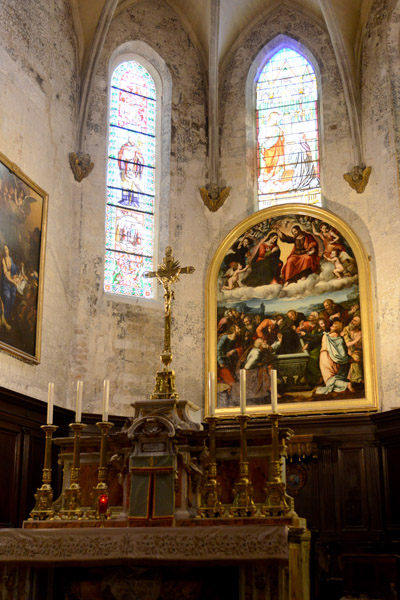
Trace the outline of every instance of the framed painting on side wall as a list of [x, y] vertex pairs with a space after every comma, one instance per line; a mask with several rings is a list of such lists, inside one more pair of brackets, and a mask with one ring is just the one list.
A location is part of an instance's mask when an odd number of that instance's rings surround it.
[[239, 412], [240, 388], [239, 375], [241, 368], [246, 371], [247, 412], [251, 414], [266, 414], [271, 411], [271, 369], [277, 370], [279, 412], [286, 414], [365, 411], [378, 409], [370, 278], [368, 258], [357, 236], [348, 225], [331, 213], [319, 208], [292, 204], [273, 207], [258, 212], [236, 226], [220, 245], [210, 266], [207, 285], [207, 315], [206, 370], [216, 374], [214, 391], [207, 387], [206, 413], [210, 413], [211, 393], [217, 416], [233, 416]]
[[44, 258], [45, 248], [47, 208], [48, 197], [45, 192], [20, 171], [17, 166], [0, 153], [0, 246], [1, 268], [0, 293], [0, 349], [28, 362], [40, 363], [41, 329], [43, 294]]

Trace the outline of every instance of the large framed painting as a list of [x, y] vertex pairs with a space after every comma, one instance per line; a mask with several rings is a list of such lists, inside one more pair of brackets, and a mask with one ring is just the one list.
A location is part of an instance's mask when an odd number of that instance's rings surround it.
[[209, 269], [207, 285], [207, 310], [206, 371], [216, 373], [214, 389], [207, 387], [206, 414], [210, 412], [210, 401], [219, 416], [233, 416], [239, 412], [240, 389], [239, 370], [246, 369], [247, 411], [251, 414], [266, 414], [271, 411], [271, 370], [277, 370], [279, 412], [286, 414], [378, 410], [370, 277], [368, 258], [357, 236], [347, 224], [326, 210], [297, 204], [267, 208], [253, 215], [235, 227], [218, 248]]
[[0, 153], [0, 244], [1, 266], [0, 297], [0, 349], [31, 363], [40, 363], [40, 358], [43, 283], [47, 208], [48, 197], [46, 193], [25, 175], [21, 172], [19, 168]]

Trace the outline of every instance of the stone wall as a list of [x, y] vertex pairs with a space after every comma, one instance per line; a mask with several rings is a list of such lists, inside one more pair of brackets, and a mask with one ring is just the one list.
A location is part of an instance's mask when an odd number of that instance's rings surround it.
[[355, 164], [343, 87], [325, 25], [285, 5], [265, 15], [240, 35], [223, 66], [221, 93], [221, 176], [233, 191], [221, 210], [213, 214], [204, 207], [197, 188], [207, 182], [207, 89], [204, 65], [186, 30], [167, 2], [153, 0], [119, 8], [110, 26], [95, 75], [86, 130], [85, 149], [96, 163], [92, 174], [80, 184], [75, 183], [68, 164], [68, 151], [76, 150], [74, 137], [78, 103], [76, 48], [68, 0], [37, 1], [30, 10], [13, 0], [0, 5], [0, 149], [50, 195], [44, 300], [42, 362], [34, 367], [0, 352], [1, 385], [45, 399], [48, 380], [55, 380], [59, 405], [72, 406], [75, 379], [84, 379], [84, 411], [100, 410], [102, 380], [111, 379], [111, 413], [131, 415], [130, 403], [151, 394], [163, 341], [163, 310], [161, 298], [150, 305], [138, 300], [118, 301], [103, 293], [104, 233], [107, 140], [107, 90], [110, 60], [121, 45], [140, 40], [157, 53], [170, 72], [172, 82], [170, 175], [162, 183], [160, 259], [168, 242], [182, 264], [196, 267], [194, 275], [182, 277], [176, 288], [173, 324], [174, 364], [180, 396], [202, 406], [204, 387], [205, 287], [208, 266], [217, 247], [232, 227], [254, 210], [255, 157], [249, 133], [248, 71], [262, 48], [281, 33], [304, 45], [315, 56], [322, 84], [321, 111], [321, 159], [324, 206], [353, 226], [370, 256], [380, 398], [384, 409], [399, 405], [395, 387], [400, 371], [394, 358], [399, 350], [397, 248], [400, 242], [398, 196], [398, 134], [396, 124], [399, 101], [398, 84], [394, 81], [399, 69], [397, 33], [399, 19], [393, 2], [375, 1], [365, 33], [362, 68], [363, 149], [366, 164], [372, 166], [372, 177], [365, 193], [359, 196], [347, 186], [342, 176]]
[[353, 207], [361, 217], [371, 236], [371, 266], [375, 295], [374, 316], [376, 324], [376, 347], [378, 382], [381, 402], [384, 410], [400, 406], [397, 388], [400, 372], [400, 366], [395, 358], [400, 352], [399, 293], [399, 282], [398, 259], [396, 249], [400, 244], [400, 232], [398, 164], [399, 155], [396, 151], [395, 123], [394, 110], [398, 112], [399, 97], [393, 97], [393, 93], [398, 86], [398, 82], [390, 80], [390, 67], [389, 56], [395, 48], [398, 58], [398, 37], [393, 44], [390, 34], [390, 17], [394, 2], [380, 1], [374, 2], [365, 36], [362, 71], [362, 101], [365, 162], [373, 168], [370, 183], [365, 192]]
[[44, 400], [47, 396], [47, 382], [55, 381], [57, 402], [65, 406], [66, 399], [64, 393], [68, 377], [72, 313], [69, 292], [70, 251], [73, 247], [74, 210], [73, 199], [74, 180], [68, 162], [68, 152], [74, 149], [74, 136], [78, 95], [76, 72], [76, 45], [68, 0], [21, 2], [15, 0], [0, 3], [0, 150], [39, 186], [49, 193], [47, 247], [45, 273], [41, 363], [37, 366], [27, 364], [0, 351], [0, 385]]
[[156, 51], [165, 62], [172, 76], [172, 122], [169, 207], [161, 207], [161, 220], [168, 219], [165, 241], [173, 246], [176, 257], [197, 269], [195, 274], [177, 285], [173, 329], [174, 368], [177, 373], [177, 385], [180, 395], [202, 406], [204, 385], [205, 284], [208, 266], [218, 245], [235, 224], [253, 212], [255, 161], [254, 150], [249, 143], [249, 128], [248, 75], [250, 67], [263, 47], [281, 33], [310, 49], [316, 60], [321, 86], [321, 159], [324, 206], [352, 225], [371, 257], [371, 271], [376, 332], [376, 348], [381, 401], [386, 409], [397, 404], [394, 388], [398, 368], [390, 358], [398, 346], [391, 333], [397, 326], [397, 314], [395, 253], [389, 248], [400, 238], [397, 231], [398, 197], [394, 137], [390, 132], [393, 126], [386, 42], [387, 20], [375, 25], [376, 17], [372, 12], [366, 36], [363, 69], [363, 125], [365, 162], [373, 168], [370, 185], [362, 196], [350, 189], [342, 176], [354, 166], [353, 150], [344, 92], [333, 49], [324, 25], [302, 12], [283, 6], [261, 18], [238, 39], [225, 63], [221, 91], [221, 176], [232, 188], [231, 195], [220, 211], [211, 214], [202, 204], [197, 188], [207, 182], [206, 141], [206, 91], [201, 60], [179, 20], [168, 6], [155, 0], [123, 10], [115, 16], [108, 34], [96, 76], [89, 115], [86, 144], [96, 165], [93, 175], [82, 185], [80, 255], [74, 266], [78, 267], [73, 376], [87, 379], [90, 409], [99, 408], [102, 379], [111, 378], [112, 411], [128, 415], [130, 402], [151, 393], [162, 343], [163, 306], [147, 306], [138, 301], [118, 302], [105, 296], [102, 290], [104, 201], [106, 158], [108, 65], [115, 49], [130, 40], [141, 39]]
[[[176, 286], [176, 299], [173, 310], [173, 367], [177, 373], [177, 386], [180, 396], [202, 403], [204, 360], [204, 283], [208, 250], [212, 241], [209, 237], [210, 217], [198, 194], [198, 186], [204, 184], [206, 150], [204, 73], [198, 54], [176, 15], [165, 2], [141, 2], [115, 15], [106, 39], [94, 82], [87, 127], [86, 147], [95, 163], [94, 171], [82, 185], [81, 216], [81, 243], [76, 275], [78, 282], [76, 300], [77, 311], [74, 323], [73, 378], [83, 377], [88, 394], [84, 408], [91, 410], [99, 409], [103, 378], [110, 378], [111, 412], [132, 415], [131, 401], [148, 397], [153, 391], [156, 371], [162, 367], [159, 358], [163, 344], [164, 313], [161, 293], [157, 303], [134, 300], [120, 301], [103, 293], [104, 227], [107, 142], [107, 88], [110, 59], [121, 45], [140, 39], [156, 53], [169, 69], [172, 81], [170, 180], [169, 203], [163, 188], [160, 215], [162, 233], [159, 256], [161, 260], [168, 242], [173, 248], [175, 256], [184, 265], [192, 265], [197, 269], [193, 275], [183, 276]], [[168, 181], [162, 181], [161, 186], [168, 186]]]

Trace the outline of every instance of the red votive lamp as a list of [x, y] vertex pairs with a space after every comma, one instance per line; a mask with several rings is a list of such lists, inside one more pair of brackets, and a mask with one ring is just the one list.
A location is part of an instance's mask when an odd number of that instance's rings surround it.
[[102, 515], [106, 514], [108, 509], [108, 504], [109, 500], [108, 495], [104, 493], [100, 495], [98, 500], [99, 506], [99, 514]]

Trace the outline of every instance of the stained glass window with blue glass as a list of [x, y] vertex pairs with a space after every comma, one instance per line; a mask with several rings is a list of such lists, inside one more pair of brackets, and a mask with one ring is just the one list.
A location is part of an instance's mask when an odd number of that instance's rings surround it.
[[143, 272], [152, 269], [153, 263], [154, 231], [156, 117], [156, 87], [153, 79], [147, 70], [140, 64], [134, 61], [122, 62], [114, 71], [111, 80], [107, 189], [105, 277], [104, 288], [106, 292], [128, 296], [150, 298], [154, 296], [152, 280], [142, 277]]
[[292, 202], [317, 205], [321, 204], [318, 133], [318, 118], [317, 109], [318, 93], [315, 72], [310, 62], [298, 52], [286, 46], [275, 53], [266, 64], [259, 77], [256, 89], [258, 187], [259, 208]]

